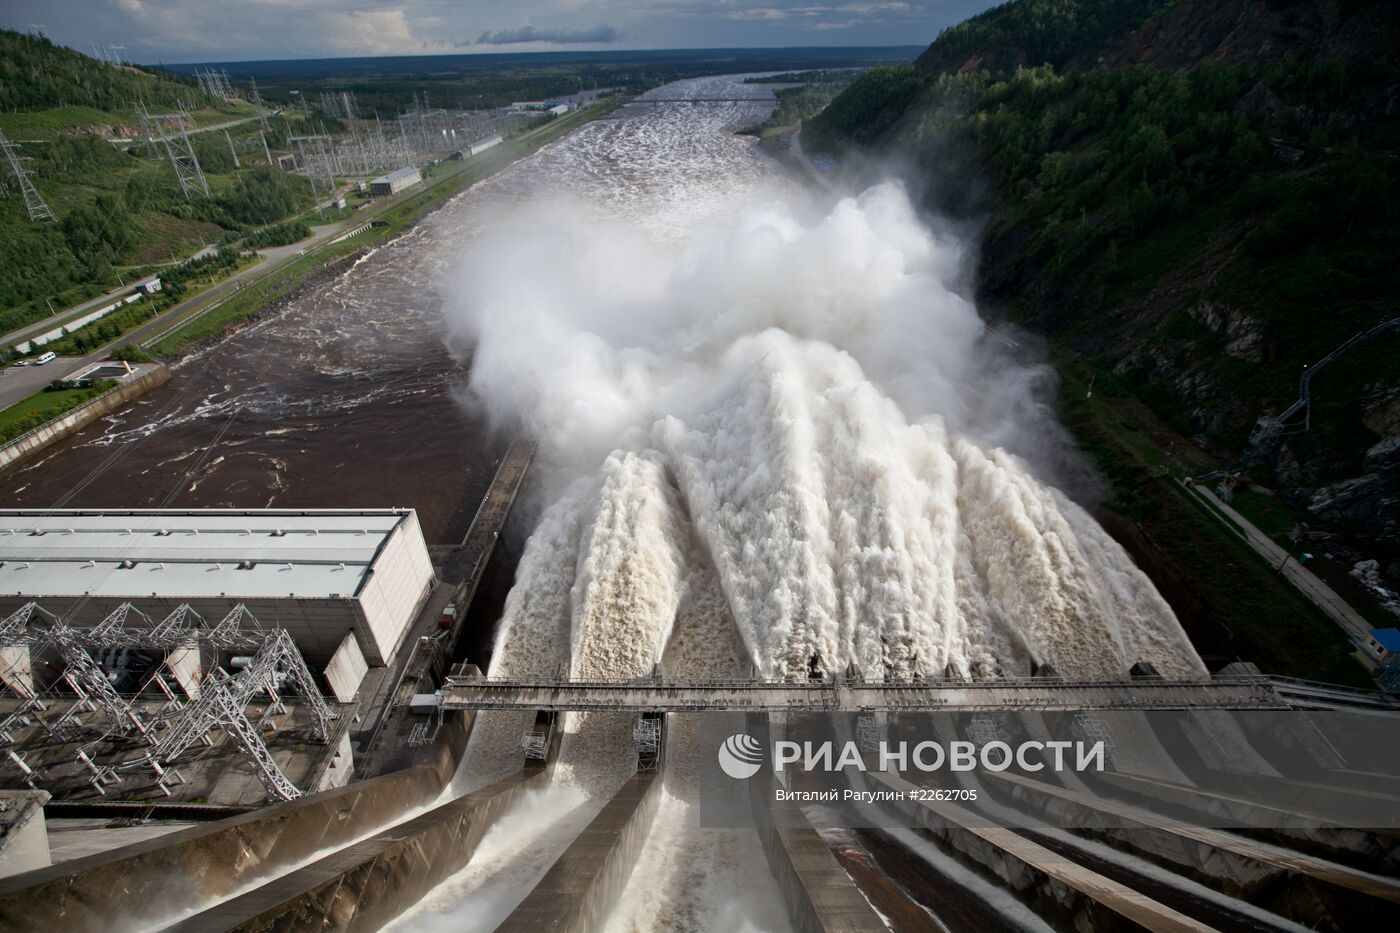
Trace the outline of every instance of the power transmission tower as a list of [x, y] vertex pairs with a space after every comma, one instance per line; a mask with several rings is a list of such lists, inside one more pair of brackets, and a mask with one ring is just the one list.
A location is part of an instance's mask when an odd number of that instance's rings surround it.
[[233, 161], [235, 169], [236, 169], [241, 167], [234, 144], [228, 131], [225, 129], [225, 134]]
[[320, 180], [325, 179], [327, 187], [327, 197], [334, 193], [336, 172], [332, 154], [326, 147], [330, 137], [323, 135], [290, 137], [289, 141], [296, 143], [302, 166], [312, 187], [313, 197], [319, 206], [321, 201], [320, 188]]
[[[259, 120], [261, 132], [265, 134], [269, 132], [269, 128], [264, 103], [260, 95], [256, 82], [256, 77], [251, 77], [251, 95], [253, 104], [260, 110]], [[268, 155], [269, 164], [271, 164], [270, 154]]]
[[209, 196], [209, 187], [187, 131], [184, 127], [189, 120], [188, 113], [182, 112], [178, 117], [180, 128], [178, 132], [166, 132], [165, 124], [172, 115], [162, 115], [158, 124], [164, 145], [185, 197], [188, 201], [192, 193], [200, 193]]
[[0, 131], [0, 148], [2, 148], [20, 187], [31, 222], [57, 219], [45, 200], [30, 179], [28, 170], [22, 164], [29, 158], [18, 155], [16, 146], [12, 143]]

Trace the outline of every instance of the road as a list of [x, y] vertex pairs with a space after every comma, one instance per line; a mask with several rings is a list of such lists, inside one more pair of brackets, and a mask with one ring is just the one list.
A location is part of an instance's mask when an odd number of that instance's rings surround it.
[[[304, 254], [313, 254], [323, 249], [342, 231], [370, 221], [403, 202], [450, 181], [462, 173], [500, 156], [500, 149], [495, 149], [461, 162], [459, 170], [444, 172], [401, 194], [378, 199], [346, 220], [312, 227], [312, 236], [295, 244], [259, 250], [260, 262], [242, 269], [204, 291], [173, 306], [146, 323], [82, 357], [64, 357], [42, 368], [42, 379], [29, 394], [53, 380], [63, 378], [82, 367], [102, 360], [114, 348], [131, 343], [147, 347], [246, 288], [277, 272]], [[42, 332], [100, 305], [103, 300], [126, 294], [130, 289], [125, 287], [14, 333]], [[575, 117], [569, 131], [588, 121], [575, 119], [584, 111], [577, 112], [523, 134], [511, 142], [527, 142]], [[5, 387], [12, 384], [17, 387], [30, 385], [33, 377], [7, 382], [14, 374], [0, 375], [0, 400], [10, 405], [25, 395], [14, 396]]]
[[[1186, 488], [1203, 499], [1220, 515], [1225, 516], [1237, 525], [1246, 543], [1262, 556], [1304, 596], [1353, 638], [1365, 638], [1372, 626], [1339, 595], [1247, 519], [1220, 499], [1210, 490], [1199, 484], [1192, 484]], [[1367, 658], [1368, 667], [1374, 666]]]
[[[503, 146], [460, 162], [461, 169], [445, 172], [401, 194], [379, 199], [347, 220], [314, 229], [313, 236], [289, 247], [266, 250], [262, 254], [270, 257], [257, 265], [243, 270], [200, 294], [172, 308], [163, 314], [97, 352], [101, 353], [117, 344], [135, 343], [147, 347], [192, 320], [216, 307], [239, 290], [275, 273], [304, 253], [311, 254], [325, 248], [340, 231], [373, 220], [401, 203], [448, 182], [474, 167], [498, 158]], [[524, 133], [510, 142], [528, 142], [561, 123], [585, 112], [577, 111], [567, 117]], [[570, 132], [588, 120], [579, 120], [569, 127]]]
[[[188, 129], [188, 135], [226, 129], [246, 123], [261, 119], [265, 116], [270, 117], [282, 114], [282, 108], [270, 111], [266, 111], [258, 114], [206, 126]], [[140, 141], [130, 138], [113, 138], [108, 140], [114, 144], [125, 145]]]
[[[104, 294], [56, 313], [49, 317], [27, 325], [0, 337], [0, 346], [8, 346], [20, 343], [32, 337], [40, 335], [128, 294], [132, 291], [132, 284], [127, 284]], [[144, 277], [136, 276], [132, 282], [141, 281]]]
[[[129, 283], [77, 305], [67, 308], [39, 321], [27, 325], [0, 337], [0, 346], [7, 346], [18, 343], [51, 330], [130, 293], [133, 288]], [[191, 134], [227, 128], [255, 120], [261, 116], [251, 116], [189, 131]], [[207, 251], [207, 247], [194, 256], [161, 265], [173, 265], [183, 263]], [[132, 140], [112, 140], [119, 143], [128, 143]], [[143, 276], [134, 276], [133, 282], [141, 280]], [[280, 111], [275, 111], [267, 115], [271, 116]]]

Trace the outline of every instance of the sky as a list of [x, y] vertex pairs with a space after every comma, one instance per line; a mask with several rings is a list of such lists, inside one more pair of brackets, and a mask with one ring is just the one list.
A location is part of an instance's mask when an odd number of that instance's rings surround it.
[[88, 52], [91, 43], [125, 47], [124, 56], [141, 63], [522, 51], [858, 45], [919, 45], [929, 43], [943, 28], [993, 5], [993, 0], [0, 0], [0, 27], [42, 32], [54, 41]]

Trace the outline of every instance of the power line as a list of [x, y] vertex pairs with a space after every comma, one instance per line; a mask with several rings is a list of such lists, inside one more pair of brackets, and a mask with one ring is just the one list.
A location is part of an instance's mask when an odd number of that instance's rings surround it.
[[30, 174], [23, 164], [28, 158], [18, 154], [16, 145], [12, 143], [0, 131], [0, 148], [3, 148], [5, 155], [18, 182], [31, 223], [46, 220], [54, 221], [56, 218], [46, 201], [31, 181]]

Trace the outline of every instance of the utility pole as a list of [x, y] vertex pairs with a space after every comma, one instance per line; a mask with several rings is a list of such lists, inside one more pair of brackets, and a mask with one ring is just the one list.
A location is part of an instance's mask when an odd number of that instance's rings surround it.
[[46, 201], [31, 181], [28, 171], [22, 163], [29, 159], [18, 154], [16, 145], [12, 143], [0, 131], [0, 147], [4, 153], [18, 182], [31, 223], [46, 220], [55, 221], [56, 218]]

